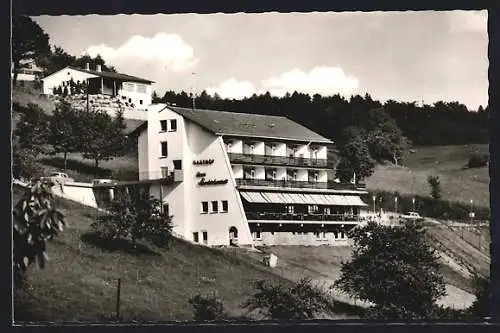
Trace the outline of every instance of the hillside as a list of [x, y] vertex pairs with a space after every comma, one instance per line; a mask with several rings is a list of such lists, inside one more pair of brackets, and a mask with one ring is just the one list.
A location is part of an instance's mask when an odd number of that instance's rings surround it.
[[[48, 245], [50, 260], [45, 270], [37, 270], [33, 267], [29, 271], [29, 288], [15, 295], [15, 321], [99, 321], [112, 319], [115, 309], [117, 277], [122, 279], [121, 308], [122, 319], [126, 321], [135, 320], [163, 321], [192, 319], [192, 308], [188, 303], [188, 299], [195, 294], [208, 292], [217, 294], [223, 301], [226, 309], [233, 319], [247, 314], [240, 308], [240, 304], [252, 293], [253, 281], [261, 279], [289, 285], [290, 281], [277, 275], [269, 268], [216, 249], [193, 245], [180, 240], [175, 240], [169, 249], [161, 249], [151, 245], [138, 247], [138, 250], [118, 251], [102, 248], [95, 244], [87, 234], [90, 225], [97, 215], [95, 210], [70, 201], [58, 199], [58, 204], [67, 214], [68, 228]], [[13, 196], [13, 202], [17, 201], [22, 192], [15, 186]], [[339, 313], [334, 319], [353, 317]]]
[[488, 145], [484, 145], [442, 146], [418, 147], [414, 148], [415, 153], [409, 155], [405, 162], [405, 167], [398, 167], [390, 165], [379, 165], [373, 175], [366, 180], [367, 188], [373, 190], [382, 190], [392, 192], [397, 191], [404, 194], [414, 194], [424, 196], [431, 196], [427, 178], [430, 174], [439, 176], [444, 200], [453, 201], [469, 204], [472, 198], [474, 205], [489, 207], [489, 173], [487, 167], [470, 169], [465, 168], [469, 158], [474, 153], [488, 153]]

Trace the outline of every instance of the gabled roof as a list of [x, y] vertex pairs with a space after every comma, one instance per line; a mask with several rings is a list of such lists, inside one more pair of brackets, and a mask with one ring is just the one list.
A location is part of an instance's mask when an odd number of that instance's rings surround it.
[[[88, 70], [76, 67], [70, 66], [68, 66], [63, 69], [59, 70], [61, 71], [68, 68], [78, 71], [94, 75], [100, 77], [113, 79], [122, 81], [126, 81], [150, 84], [155, 82], [153, 81], [125, 74], [119, 73], [110, 72], [106, 71], [102, 71]], [[46, 77], [46, 78], [58, 72], [60, 71], [58, 71], [54, 73]]]
[[249, 137], [284, 140], [299, 141], [308, 141], [316, 143], [333, 143], [332, 141], [301, 125], [285, 117], [266, 115], [220, 111], [175, 107], [169, 106], [168, 108], [177, 113], [210, 131], [217, 135], [243, 137]]

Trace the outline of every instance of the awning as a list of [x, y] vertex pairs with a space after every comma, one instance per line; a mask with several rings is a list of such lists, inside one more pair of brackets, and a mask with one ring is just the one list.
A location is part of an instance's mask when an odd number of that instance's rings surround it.
[[364, 203], [360, 197], [356, 195], [346, 195], [324, 194], [286, 193], [288, 192], [259, 192], [241, 191], [240, 194], [245, 200], [251, 203], [261, 203], [284, 204], [298, 204], [340, 206], [369, 206]]

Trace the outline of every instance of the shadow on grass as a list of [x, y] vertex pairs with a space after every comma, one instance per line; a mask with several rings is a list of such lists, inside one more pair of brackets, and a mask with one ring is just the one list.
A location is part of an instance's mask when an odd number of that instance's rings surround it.
[[[110, 170], [100, 167], [96, 168], [83, 162], [67, 158], [67, 170], [73, 170], [79, 173], [106, 178], [110, 176], [112, 172]], [[59, 169], [64, 169], [64, 158], [56, 156], [51, 157], [46, 157], [41, 159], [41, 162], [44, 164], [55, 167]]]
[[82, 235], [80, 238], [82, 241], [108, 251], [111, 252], [122, 252], [138, 256], [144, 255], [155, 256], [160, 256], [160, 254], [154, 251], [147, 246], [143, 244], [139, 243], [134, 244], [130, 241], [125, 239], [120, 239], [108, 240], [101, 237], [95, 232], [90, 232]]

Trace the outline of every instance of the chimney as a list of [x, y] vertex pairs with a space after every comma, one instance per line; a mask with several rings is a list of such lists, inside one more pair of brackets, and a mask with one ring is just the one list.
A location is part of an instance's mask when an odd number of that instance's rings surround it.
[[90, 70], [90, 65], [87, 61], [85, 64], [85, 70]]
[[101, 65], [99, 64], [96, 65], [96, 70], [97, 72], [101, 72]]

